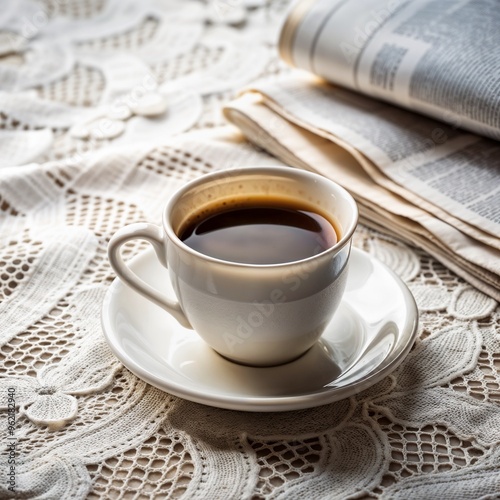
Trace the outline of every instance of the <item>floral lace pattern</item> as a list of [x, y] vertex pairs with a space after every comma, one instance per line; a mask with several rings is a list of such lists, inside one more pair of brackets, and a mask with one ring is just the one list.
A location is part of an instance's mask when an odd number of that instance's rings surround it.
[[[354, 244], [382, 260], [405, 280], [415, 297], [421, 314], [419, 338], [404, 363], [386, 379], [354, 397], [316, 409], [272, 414], [237, 412], [207, 407], [168, 395], [142, 381], [121, 365], [108, 348], [100, 328], [100, 306], [114, 275], [107, 261], [106, 245], [113, 232], [127, 223], [145, 221], [159, 222], [164, 201], [183, 183], [205, 173], [234, 166], [278, 163], [249, 144], [233, 129], [225, 127], [219, 107], [243, 86], [260, 77], [287, 71], [272, 50], [287, 1], [230, 0], [202, 1], [64, 0], [6, 0], [0, 19], [0, 434], [4, 451], [9, 451], [9, 437], [15, 440], [16, 492], [4, 478], [0, 482], [0, 498], [260, 498], [364, 498], [467, 499], [500, 497], [498, 466], [500, 459], [500, 309], [495, 301], [474, 289], [422, 251], [360, 225]], [[136, 242], [124, 248], [127, 259], [144, 250], [145, 244]], [[15, 426], [10, 431], [12, 394], [15, 394]], [[3, 453], [0, 467], [6, 471], [8, 454]]]

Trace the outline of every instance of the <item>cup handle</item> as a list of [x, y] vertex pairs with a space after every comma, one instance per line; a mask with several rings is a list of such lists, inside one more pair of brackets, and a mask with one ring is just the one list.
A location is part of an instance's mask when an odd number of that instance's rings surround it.
[[173, 300], [156, 290], [132, 272], [123, 259], [120, 251], [122, 245], [131, 240], [138, 239], [142, 239], [148, 241], [153, 247], [157, 257], [162, 265], [167, 269], [165, 241], [163, 235], [163, 230], [159, 227], [155, 225], [147, 223], [136, 223], [124, 227], [118, 230], [111, 239], [108, 246], [108, 255], [111, 266], [123, 282], [142, 295], [171, 314], [182, 326], [191, 329], [193, 329], [189, 322], [178, 301]]

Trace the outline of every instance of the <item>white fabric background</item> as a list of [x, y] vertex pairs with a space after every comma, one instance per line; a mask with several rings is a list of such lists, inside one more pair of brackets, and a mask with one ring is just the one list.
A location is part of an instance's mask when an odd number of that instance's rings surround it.
[[[185, 181], [209, 171], [230, 166], [274, 163], [272, 159], [245, 142], [235, 129], [224, 128], [219, 106], [246, 84], [258, 78], [286, 71], [272, 50], [287, 1], [217, 0], [208, 4], [194, 1], [72, 0], [3, 0], [0, 15], [0, 361], [1, 447], [0, 498], [77, 498], [340, 498], [463, 499], [500, 497], [499, 454], [500, 430], [500, 310], [496, 302], [472, 288], [421, 251], [360, 226], [354, 243], [388, 264], [409, 284], [421, 310], [420, 338], [404, 364], [382, 382], [353, 398], [319, 408], [278, 414], [254, 414], [210, 408], [173, 397], [145, 384], [121, 365], [106, 346], [99, 321], [102, 297], [114, 277], [106, 258], [106, 244], [113, 232], [128, 222], [159, 221], [164, 200]], [[8, 387], [16, 389], [17, 493], [8, 492]], [[147, 96], [164, 97], [168, 111], [155, 117], [143, 116]], [[119, 103], [125, 101], [138, 113], [128, 117]], [[138, 244], [127, 249], [131, 257], [145, 247]], [[111, 125], [99, 122], [105, 115], [113, 118]]]

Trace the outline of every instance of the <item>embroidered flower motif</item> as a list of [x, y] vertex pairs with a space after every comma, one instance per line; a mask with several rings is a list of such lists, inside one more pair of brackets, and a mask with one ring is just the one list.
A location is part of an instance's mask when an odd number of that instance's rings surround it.
[[56, 364], [48, 365], [39, 372], [37, 378], [26, 376], [16, 376], [0, 378], [0, 408], [4, 409], [8, 407], [8, 395], [12, 394], [19, 411], [37, 425], [46, 425], [52, 430], [57, 430], [63, 427], [77, 416], [78, 408], [78, 403], [74, 395], [99, 392], [109, 386], [121, 366], [102, 339], [95, 342], [81, 342], [75, 349], [75, 355], [62, 360]]
[[3, 399], [0, 406], [3, 410], [7, 408], [7, 393], [12, 394], [21, 414], [24, 414], [33, 422], [40, 425], [47, 425], [50, 429], [55, 430], [60, 429], [76, 417], [78, 408], [77, 400], [73, 396], [66, 394], [62, 388], [51, 385], [41, 385], [35, 378], [29, 377], [11, 377], [0, 379], [0, 389]]

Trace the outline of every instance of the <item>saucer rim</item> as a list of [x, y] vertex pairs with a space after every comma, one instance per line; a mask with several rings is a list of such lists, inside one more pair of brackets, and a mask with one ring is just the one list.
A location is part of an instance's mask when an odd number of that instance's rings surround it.
[[[351, 251], [371, 260], [382, 266], [387, 273], [393, 278], [401, 291], [408, 310], [402, 329], [401, 339], [377, 367], [352, 383], [342, 387], [323, 387], [313, 392], [290, 396], [238, 396], [211, 392], [187, 386], [158, 376], [150, 372], [132, 358], [114, 339], [112, 319], [106, 314], [113, 297], [119, 292], [120, 288], [126, 286], [119, 278], [115, 278], [106, 292], [101, 309], [101, 325], [106, 342], [114, 354], [125, 367], [141, 379], [166, 393], [194, 402], [214, 407], [240, 411], [263, 412], [279, 412], [311, 408], [328, 404], [350, 397], [363, 391], [376, 384], [396, 369], [403, 361], [411, 349], [418, 334], [419, 320], [418, 307], [410, 290], [398, 275], [385, 264], [363, 250], [353, 247]], [[148, 248], [129, 261], [131, 266], [154, 255], [153, 249]]]

